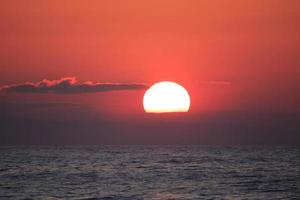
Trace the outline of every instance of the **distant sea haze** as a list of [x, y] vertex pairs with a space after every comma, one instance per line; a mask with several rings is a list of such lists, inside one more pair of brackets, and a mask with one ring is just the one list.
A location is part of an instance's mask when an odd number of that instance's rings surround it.
[[54, 146], [0, 147], [0, 199], [73, 199], [126, 200], [180, 200], [185, 199], [189, 200], [202, 199], [300, 199], [300, 174], [299, 161], [300, 149], [296, 147], [227, 146], [129, 146]]
[[289, 114], [246, 112], [192, 113], [169, 113], [159, 114], [139, 113], [135, 115], [121, 115], [117, 118], [114, 116], [108, 116], [104, 113], [99, 111], [92, 106], [86, 106], [81, 104], [57, 103], [42, 103], [38, 104], [34, 103], [9, 103], [5, 102], [0, 105], [0, 145], [94, 145], [103, 144], [107, 145], [114, 144], [190, 144], [202, 145], [204, 144], [233, 145], [289, 145], [300, 146], [300, 134], [298, 134], [300, 129], [300, 114]]

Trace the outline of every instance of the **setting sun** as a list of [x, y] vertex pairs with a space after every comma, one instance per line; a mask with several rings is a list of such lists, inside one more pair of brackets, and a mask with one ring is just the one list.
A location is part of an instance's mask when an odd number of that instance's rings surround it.
[[143, 104], [145, 112], [150, 113], [154, 113], [175, 112], [186, 112], [189, 110], [190, 104], [190, 98], [188, 93], [185, 88], [184, 88], [180, 85], [176, 83], [167, 81], [163, 81], [165, 82], [160, 82], [155, 84], [148, 89], [145, 93], [143, 100]]

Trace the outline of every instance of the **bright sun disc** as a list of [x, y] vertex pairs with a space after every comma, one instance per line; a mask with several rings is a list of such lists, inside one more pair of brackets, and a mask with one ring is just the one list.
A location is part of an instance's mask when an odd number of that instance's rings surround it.
[[190, 98], [188, 93], [185, 88], [178, 84], [173, 82], [165, 81], [164, 82], [160, 82], [155, 84], [152, 86], [145, 92], [143, 100], [143, 104], [145, 112], [150, 113], [154, 113], [175, 112], [186, 112], [189, 110], [190, 104]]

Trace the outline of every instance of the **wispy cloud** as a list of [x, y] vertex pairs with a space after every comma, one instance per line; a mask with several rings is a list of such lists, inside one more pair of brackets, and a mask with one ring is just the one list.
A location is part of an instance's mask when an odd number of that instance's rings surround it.
[[232, 82], [231, 81], [221, 80], [213, 80], [211, 81], [205, 81], [206, 84], [215, 85], [227, 86], [232, 85]]
[[65, 77], [58, 80], [49, 80], [45, 79], [41, 81], [37, 82], [27, 82], [18, 84], [6, 85], [0, 87], [0, 91], [3, 91], [9, 93], [54, 93], [65, 94], [86, 93], [103, 92], [107, 91], [124, 90], [141, 90], [149, 88], [147, 85], [139, 83], [102, 83], [98, 82], [94, 83], [90, 81], [83, 82], [81, 83], [77, 81], [76, 77]]

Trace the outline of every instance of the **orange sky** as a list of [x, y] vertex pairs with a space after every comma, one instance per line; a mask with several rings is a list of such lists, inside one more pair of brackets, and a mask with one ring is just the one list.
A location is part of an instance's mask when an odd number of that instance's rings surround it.
[[[280, 112], [290, 112], [299, 111], [300, 96], [298, 91], [300, 72], [300, 0], [263, 0], [237, 1], [163, 0], [151, 1], [129, 0], [74, 1], [76, 0], [26, 1], [2, 0], [0, 4], [0, 85], [31, 81], [35, 82], [44, 79], [57, 79], [67, 76], [75, 76], [81, 81], [120, 82], [134, 82], [152, 84], [158, 81], [167, 80], [178, 82], [189, 90], [192, 100], [191, 110], [198, 112], [209, 110], [217, 111], [230, 110], [258, 110]], [[119, 93], [115, 91], [111, 94], [93, 94], [89, 96], [90, 103], [99, 104], [105, 100], [105, 105], [116, 104], [127, 110], [142, 110], [135, 107], [141, 98], [142, 92]], [[118, 104], [121, 95], [125, 100]], [[58, 97], [59, 101], [63, 98], [70, 99], [70, 97]]]

